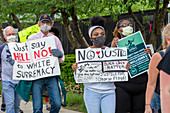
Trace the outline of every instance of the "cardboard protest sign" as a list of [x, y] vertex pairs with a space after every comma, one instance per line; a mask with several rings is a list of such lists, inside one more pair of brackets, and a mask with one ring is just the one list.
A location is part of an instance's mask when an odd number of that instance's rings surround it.
[[18, 33], [20, 40], [21, 43], [26, 42], [27, 38], [31, 35], [40, 31], [40, 28], [37, 23], [36, 25], [34, 25], [22, 30], [23, 31], [19, 31]]
[[15, 61], [15, 63], [13, 67], [13, 79], [16, 80], [34, 80], [47, 77], [53, 76], [60, 75], [60, 70], [58, 58], [51, 55], [51, 49], [55, 49], [56, 48], [54, 36], [50, 36], [50, 37], [43, 38], [26, 42], [27, 43], [15, 43], [17, 42], [10, 43], [8, 44], [12, 57]]
[[76, 71], [76, 82], [78, 83], [97, 82], [105, 82], [122, 81], [127, 81], [128, 79], [128, 71], [127, 73], [125, 66], [126, 68], [127, 53], [127, 49], [125, 48], [118, 48], [94, 49], [89, 48], [85, 49], [76, 49], [76, 62], [78, 62], [78, 68]]
[[151, 59], [149, 54], [145, 53], [144, 50], [145, 48], [146, 50], [146, 46], [140, 31], [138, 32], [137, 32], [124, 38], [119, 40], [118, 48], [119, 47], [126, 47], [127, 49], [128, 58], [126, 59], [130, 62], [130, 66], [129, 73], [131, 78], [135, 77], [149, 70], [148, 69], [148, 68], [150, 60]]

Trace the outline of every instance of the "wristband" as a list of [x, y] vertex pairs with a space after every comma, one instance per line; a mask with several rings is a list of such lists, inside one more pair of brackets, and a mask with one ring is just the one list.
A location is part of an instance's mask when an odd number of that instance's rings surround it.
[[145, 106], [150, 105], [152, 104], [145, 104]]

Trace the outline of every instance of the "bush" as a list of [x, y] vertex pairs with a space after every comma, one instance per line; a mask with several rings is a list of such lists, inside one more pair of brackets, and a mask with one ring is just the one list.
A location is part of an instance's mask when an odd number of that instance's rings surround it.
[[65, 55], [65, 60], [61, 65], [61, 78], [64, 82], [68, 82], [67, 81], [75, 83], [74, 76], [72, 68], [72, 65], [76, 62], [75, 59], [75, 55], [73, 54], [68, 54], [70, 55]]
[[74, 79], [74, 73], [73, 75], [74, 71], [72, 69], [72, 65], [76, 62], [75, 59], [75, 54], [68, 54], [70, 55], [65, 55], [65, 60], [61, 65], [61, 76], [60, 76], [65, 85], [67, 92], [71, 91], [75, 93], [83, 93], [83, 88], [84, 88], [83, 84], [77, 84]]
[[65, 55], [65, 60], [61, 65], [61, 73], [60, 77], [62, 80], [64, 82], [67, 93], [66, 100], [66, 104], [69, 106], [66, 108], [82, 112], [87, 113], [83, 97], [84, 86], [81, 82], [81, 84], [77, 84], [74, 79], [74, 71], [72, 70], [72, 66], [76, 61], [75, 54], [68, 54], [70, 55]]

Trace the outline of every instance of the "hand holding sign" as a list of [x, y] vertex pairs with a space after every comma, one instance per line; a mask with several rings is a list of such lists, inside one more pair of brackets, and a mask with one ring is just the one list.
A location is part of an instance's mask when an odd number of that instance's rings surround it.
[[56, 57], [61, 58], [63, 57], [63, 53], [58, 49], [52, 49], [51, 52], [52, 55]]
[[79, 63], [74, 63], [72, 66], [73, 71], [76, 72], [76, 71], [78, 67], [77, 68], [78, 64]]

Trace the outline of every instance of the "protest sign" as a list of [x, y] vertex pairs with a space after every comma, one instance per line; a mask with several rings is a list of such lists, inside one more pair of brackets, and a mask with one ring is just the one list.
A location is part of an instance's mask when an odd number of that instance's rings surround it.
[[21, 43], [26, 42], [27, 38], [31, 35], [40, 31], [40, 26], [39, 28], [38, 24], [31, 26], [25, 29], [23, 29], [23, 30], [18, 32], [18, 35]]
[[127, 48], [127, 52], [128, 58], [126, 59], [130, 62], [130, 66], [129, 73], [131, 78], [135, 77], [149, 70], [148, 69], [148, 68], [150, 60], [151, 59], [149, 54], [145, 53], [144, 50], [145, 48], [146, 50], [146, 46], [140, 31], [138, 32], [137, 32], [124, 38], [119, 40], [118, 48], [119, 47], [125, 47]]
[[100, 49], [94, 49], [88, 48], [86, 49], [76, 49], [76, 62], [78, 62], [78, 68], [76, 71], [76, 82], [78, 83], [97, 82], [104, 82], [123, 81], [127, 81], [128, 79], [128, 71], [127, 73], [125, 66], [126, 68], [127, 53], [127, 49], [125, 48], [108, 48], [104, 49], [98, 48]]
[[13, 79], [16, 80], [34, 80], [47, 77], [58, 75], [60, 75], [60, 70], [59, 65], [58, 58], [51, 55], [51, 49], [55, 49], [56, 48], [54, 36], [50, 36], [50, 37], [43, 38], [26, 42], [27, 43], [19, 43], [13, 42], [8, 44], [12, 57], [15, 61], [15, 63], [13, 67]]

